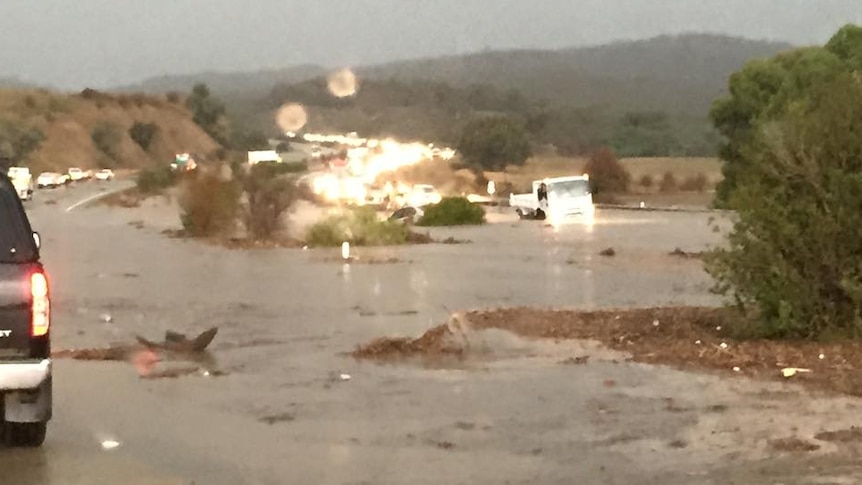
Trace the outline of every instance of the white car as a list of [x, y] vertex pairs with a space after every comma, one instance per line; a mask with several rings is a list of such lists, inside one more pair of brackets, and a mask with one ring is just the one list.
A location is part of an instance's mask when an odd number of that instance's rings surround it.
[[68, 174], [71, 181], [78, 181], [83, 179], [84, 177], [84, 172], [79, 168], [75, 167], [68, 169]]
[[38, 188], [52, 188], [57, 186], [62, 183], [62, 175], [58, 173], [52, 172], [41, 172], [37, 179], [37, 184]]
[[110, 180], [114, 178], [114, 174], [112, 170], [108, 169], [103, 169], [95, 173], [95, 177], [97, 180], [104, 181]]

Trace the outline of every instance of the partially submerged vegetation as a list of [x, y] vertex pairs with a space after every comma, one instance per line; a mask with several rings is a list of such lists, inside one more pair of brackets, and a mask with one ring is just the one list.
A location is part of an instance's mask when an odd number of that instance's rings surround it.
[[347, 242], [357, 246], [381, 246], [406, 244], [411, 233], [407, 226], [397, 221], [381, 220], [373, 209], [365, 207], [345, 211], [343, 214], [332, 215], [323, 220], [316, 223], [309, 228], [306, 239], [309, 246], [314, 247], [335, 247]]
[[470, 225], [480, 225], [485, 223], [485, 210], [479, 205], [471, 202], [465, 198], [461, 197], [448, 197], [443, 199], [437, 204], [431, 205], [425, 208], [424, 213], [417, 223], [420, 226], [447, 226]]

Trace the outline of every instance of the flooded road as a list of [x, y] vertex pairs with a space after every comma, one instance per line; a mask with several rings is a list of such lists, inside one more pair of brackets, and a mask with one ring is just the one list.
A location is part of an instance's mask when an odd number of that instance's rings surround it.
[[[658, 367], [601, 361], [582, 366], [559, 366], [560, 359], [584, 351], [570, 343], [506, 343], [509, 352], [467, 368], [427, 369], [358, 363], [343, 354], [379, 336], [415, 336], [448, 318], [450, 311], [521, 305], [588, 308], [718, 303], [699, 262], [667, 255], [676, 248], [696, 252], [720, 241], [706, 214], [599, 212], [595, 224], [553, 228], [492, 213], [487, 227], [432, 230], [436, 238], [454, 237], [471, 243], [355, 250], [360, 261], [345, 267], [334, 250], [233, 250], [165, 237], [161, 231], [179, 224], [174, 207], [156, 200], [132, 210], [93, 206], [68, 207], [100, 191], [95, 183], [39, 195], [29, 208], [34, 227], [43, 235], [45, 262], [53, 280], [55, 302], [54, 349], [101, 347], [142, 336], [158, 340], [169, 330], [193, 334], [215, 325], [221, 330], [210, 348], [220, 376], [195, 374], [176, 379], [142, 380], [130, 364], [58, 361], [55, 379], [55, 415], [43, 450], [0, 450], [2, 481], [24, 485], [116, 483], [149, 484], [257, 484], [312, 483], [354, 484], [525, 483], [809, 483], [809, 462], [767, 452], [765, 438], [792, 426], [812, 432], [825, 424], [851, 426], [858, 401], [844, 398], [811, 398], [795, 387], [691, 374]], [[372, 258], [397, 258], [394, 264], [361, 264]], [[843, 477], [851, 474], [840, 460], [830, 467]], [[681, 412], [667, 410], [668, 397], [685, 409]], [[616, 257], [601, 257], [598, 252], [613, 246]], [[796, 416], [823, 417], [800, 424]]]

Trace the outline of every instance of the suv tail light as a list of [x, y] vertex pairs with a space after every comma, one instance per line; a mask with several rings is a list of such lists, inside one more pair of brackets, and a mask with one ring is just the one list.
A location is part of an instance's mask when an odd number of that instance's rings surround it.
[[49, 286], [47, 277], [44, 272], [35, 272], [31, 274], [30, 281], [31, 307], [31, 336], [38, 337], [44, 336], [48, 333], [50, 325], [50, 307]]

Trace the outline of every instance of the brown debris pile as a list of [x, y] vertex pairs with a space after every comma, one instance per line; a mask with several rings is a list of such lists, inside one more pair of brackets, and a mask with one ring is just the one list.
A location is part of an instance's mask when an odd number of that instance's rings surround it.
[[370, 359], [386, 361], [419, 358], [463, 357], [466, 351], [465, 347], [456, 342], [452, 333], [447, 325], [441, 325], [426, 332], [420, 337], [415, 339], [405, 338], [381, 338], [359, 347], [351, 354], [355, 359]]
[[821, 446], [814, 443], [807, 442], [795, 437], [787, 438], [771, 440], [769, 442], [770, 447], [776, 451], [795, 452], [809, 452], [818, 450]]
[[670, 256], [678, 257], [684, 259], [703, 259], [706, 254], [706, 251], [691, 252], [687, 252], [678, 247], [669, 253]]
[[[823, 343], [803, 341], [737, 340], [729, 336], [728, 330], [735, 322], [736, 314], [726, 309], [707, 307], [666, 307], [600, 311], [548, 310], [517, 308], [465, 313], [462, 320], [468, 323], [469, 330], [502, 329], [527, 338], [562, 340], [569, 339], [593, 340], [602, 342], [606, 347], [628, 353], [634, 361], [672, 366], [680, 369], [724, 372], [728, 374], [795, 382], [821, 389], [862, 396], [862, 342]], [[353, 353], [353, 357], [389, 361], [414, 357], [431, 358], [449, 355], [466, 356], [470, 346], [459, 345], [458, 330], [452, 332], [450, 324], [433, 328], [417, 339], [380, 339], [359, 348]], [[782, 375], [782, 369], [790, 367], [809, 369], [788, 379]]]

